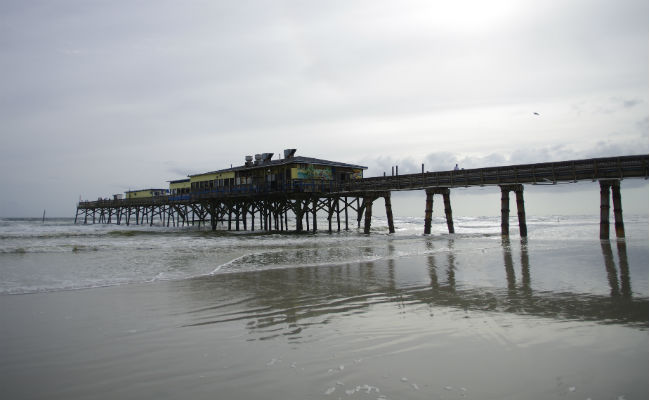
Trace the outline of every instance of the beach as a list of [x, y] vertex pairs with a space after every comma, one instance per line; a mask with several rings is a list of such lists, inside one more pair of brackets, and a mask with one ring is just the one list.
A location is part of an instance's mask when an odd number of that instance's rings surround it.
[[263, 399], [635, 399], [648, 397], [648, 217], [628, 218], [626, 240], [599, 241], [597, 218], [548, 218], [529, 219], [529, 239], [501, 238], [496, 220], [468, 218], [457, 223], [457, 234], [421, 235], [421, 221], [400, 220], [395, 236], [378, 229], [369, 236], [355, 231], [338, 234], [243, 234], [150, 228], [79, 226], [34, 227], [28, 222], [5, 221], [0, 258], [1, 281], [0, 382], [4, 397], [13, 399], [214, 398]]

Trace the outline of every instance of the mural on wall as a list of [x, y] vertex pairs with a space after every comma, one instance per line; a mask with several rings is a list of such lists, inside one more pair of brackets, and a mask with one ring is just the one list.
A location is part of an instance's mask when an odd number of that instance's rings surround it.
[[333, 180], [332, 172], [331, 168], [327, 167], [316, 167], [313, 165], [309, 165], [305, 168], [297, 168], [297, 175], [298, 179], [314, 179]]
[[353, 172], [350, 177], [352, 178], [350, 179], [362, 179], [363, 177], [363, 170], [361, 169], [354, 169]]

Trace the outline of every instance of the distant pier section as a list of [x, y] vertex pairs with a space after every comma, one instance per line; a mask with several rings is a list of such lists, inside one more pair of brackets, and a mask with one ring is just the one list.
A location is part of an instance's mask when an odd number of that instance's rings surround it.
[[400, 175], [397, 166], [389, 176], [363, 177], [364, 166], [295, 155], [296, 149], [284, 150], [284, 157], [273, 158], [273, 153], [264, 153], [246, 157], [243, 165], [189, 176], [185, 178], [169, 181], [169, 187], [131, 190], [108, 199], [78, 202], [74, 223], [82, 223], [149, 224], [159, 223], [166, 226], [209, 225], [215, 231], [220, 224], [229, 230], [296, 231], [317, 231], [317, 213], [326, 214], [328, 223], [327, 231], [349, 229], [350, 217], [356, 218], [359, 229], [363, 219], [364, 233], [370, 233], [373, 202], [384, 198], [389, 233], [394, 232], [391, 198], [392, 191], [423, 190], [426, 195], [425, 204], [424, 233], [428, 235], [431, 231], [434, 195], [442, 195], [448, 231], [454, 233], [450, 191], [459, 187], [494, 186], [501, 189], [501, 231], [503, 236], [509, 236], [510, 191], [515, 194], [520, 236], [527, 236], [524, 197], [524, 185], [551, 185], [584, 181], [598, 181], [600, 185], [601, 239], [609, 239], [610, 197], [613, 204], [616, 237], [625, 237], [620, 190], [621, 180], [633, 178], [648, 179], [648, 154], [471, 169], [456, 169], [447, 171], [425, 172], [423, 164], [421, 173]]

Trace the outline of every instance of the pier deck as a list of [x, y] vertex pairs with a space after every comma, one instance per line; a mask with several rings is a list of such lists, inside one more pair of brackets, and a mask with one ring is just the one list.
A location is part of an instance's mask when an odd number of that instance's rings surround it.
[[345, 226], [348, 230], [348, 209], [356, 210], [358, 225], [365, 216], [364, 231], [369, 233], [373, 202], [382, 196], [385, 200], [389, 231], [394, 232], [390, 195], [391, 191], [425, 190], [427, 194], [425, 217], [425, 233], [430, 233], [433, 194], [443, 195], [449, 232], [454, 233], [449, 193], [451, 189], [460, 187], [499, 186], [502, 192], [502, 234], [508, 236], [509, 191], [516, 193], [521, 236], [526, 236], [523, 185], [551, 185], [589, 180], [601, 182], [601, 239], [609, 238], [609, 192], [612, 188], [617, 237], [624, 237], [620, 193], [620, 180], [632, 178], [648, 179], [648, 155], [625, 156], [482, 168], [432, 172], [424, 172], [412, 174], [372, 177], [344, 182], [295, 180], [269, 185], [241, 185], [236, 187], [193, 192], [177, 196], [158, 196], [149, 198], [87, 201], [78, 203], [75, 222], [82, 213], [86, 224], [92, 215], [92, 222], [120, 224], [124, 218], [128, 225], [134, 216], [136, 224], [144, 223], [145, 218], [152, 225], [156, 215], [164, 223], [175, 225], [210, 221], [214, 230], [219, 222], [228, 222], [228, 230], [234, 222], [237, 231], [241, 221], [245, 230], [250, 216], [250, 228], [254, 229], [255, 214], [259, 212], [260, 230], [288, 230], [287, 212], [294, 213], [296, 230], [303, 230], [303, 217], [309, 231], [309, 216], [312, 216], [312, 231], [317, 229], [316, 213], [321, 210], [327, 212], [330, 232], [332, 229], [332, 219], [336, 216], [338, 231], [342, 212], [345, 216]]

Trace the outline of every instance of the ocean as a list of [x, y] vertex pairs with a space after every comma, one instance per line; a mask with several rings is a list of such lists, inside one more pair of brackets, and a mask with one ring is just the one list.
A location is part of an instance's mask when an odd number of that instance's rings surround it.
[[456, 234], [448, 235], [444, 218], [434, 218], [431, 235], [423, 235], [423, 217], [395, 217], [396, 233], [389, 234], [385, 219], [374, 217], [370, 236], [355, 227], [344, 232], [282, 233], [212, 231], [203, 227], [180, 227], [73, 224], [71, 219], [0, 219], [0, 392], [7, 399], [145, 399], [594, 399], [648, 399], [648, 216], [625, 216], [626, 239], [606, 241], [600, 241], [598, 216], [528, 216], [528, 238], [519, 238], [516, 219], [511, 219], [511, 237], [501, 238], [499, 217], [454, 217]]

